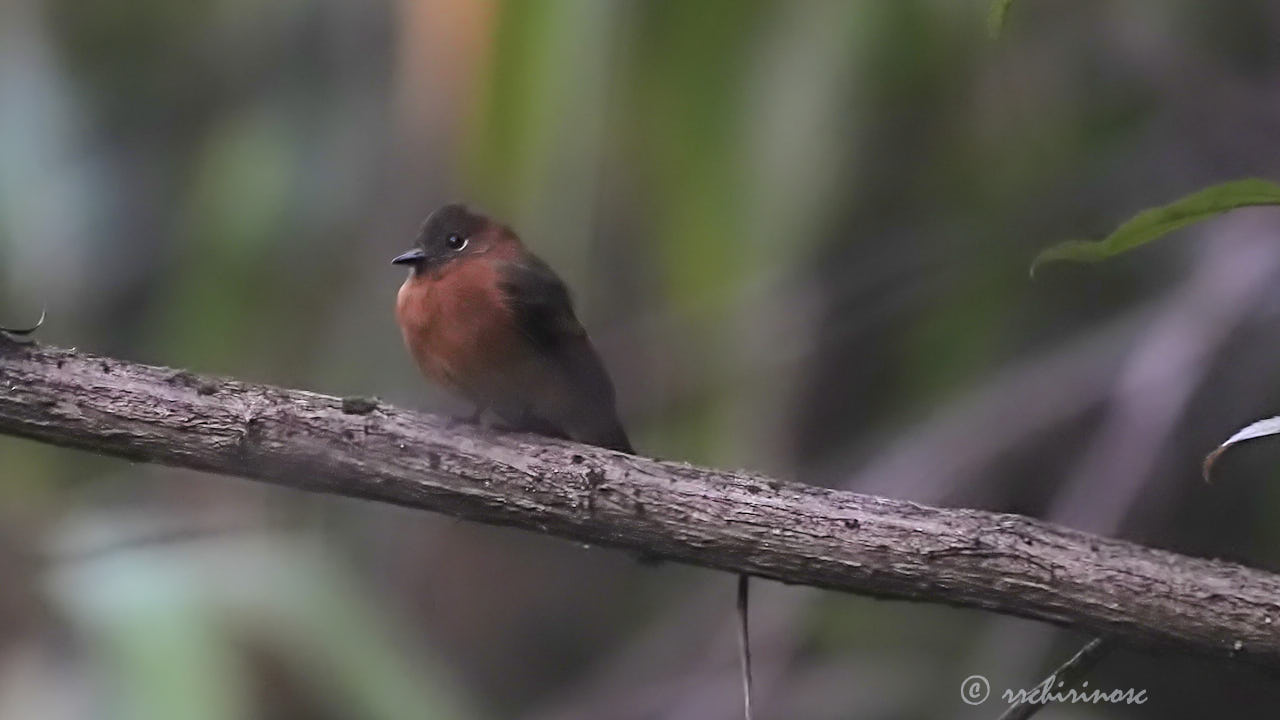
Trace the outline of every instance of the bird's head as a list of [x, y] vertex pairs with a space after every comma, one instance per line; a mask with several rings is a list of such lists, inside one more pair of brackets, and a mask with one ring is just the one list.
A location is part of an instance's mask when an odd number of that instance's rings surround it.
[[485, 215], [471, 211], [464, 204], [454, 203], [444, 206], [433, 212], [423, 224], [412, 249], [393, 258], [392, 263], [409, 266], [415, 275], [425, 272], [441, 271], [457, 260], [482, 253], [490, 249], [503, 233], [493, 231], [501, 229]]

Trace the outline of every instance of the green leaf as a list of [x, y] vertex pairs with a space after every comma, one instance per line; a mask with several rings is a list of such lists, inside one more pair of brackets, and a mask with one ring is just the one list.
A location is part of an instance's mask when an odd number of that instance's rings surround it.
[[988, 9], [987, 24], [988, 32], [993, 39], [998, 38], [1002, 31], [1010, 8], [1014, 0], [994, 0]]
[[1037, 255], [1031, 266], [1031, 275], [1043, 263], [1055, 261], [1097, 262], [1138, 247], [1171, 232], [1196, 222], [1210, 219], [1230, 210], [1249, 206], [1280, 205], [1280, 185], [1264, 179], [1244, 179], [1212, 186], [1186, 196], [1170, 204], [1142, 211], [1120, 226], [1106, 238], [1098, 241], [1072, 240], [1048, 248]]
[[1280, 435], [1280, 416], [1259, 420], [1241, 429], [1220, 445], [1205, 458], [1203, 465], [1203, 475], [1206, 482], [1210, 481], [1210, 476], [1213, 466], [1219, 457], [1230, 447], [1244, 441], [1269, 436]]

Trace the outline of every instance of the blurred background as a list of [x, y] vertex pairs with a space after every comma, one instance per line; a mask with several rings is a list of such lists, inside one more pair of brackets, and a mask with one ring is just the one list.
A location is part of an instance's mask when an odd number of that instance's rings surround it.
[[[1280, 211], [1244, 210], [1102, 265], [1027, 268], [1037, 249], [1071, 237], [1103, 235], [1134, 212], [1229, 178], [1280, 176], [1280, 6], [1268, 0], [1026, 0], [1015, 4], [1002, 38], [985, 34], [986, 0], [564, 0], [5, 0], [0, 5], [0, 325], [27, 325], [47, 306], [43, 341], [151, 363], [455, 414], [463, 409], [421, 380], [402, 348], [391, 307], [403, 271], [388, 265], [434, 206], [461, 198], [506, 220], [565, 277], [614, 377], [631, 436], [643, 453], [931, 503], [1024, 513], [1111, 536], [1280, 571], [1280, 496], [1276, 446], [1261, 442], [1227, 454], [1211, 487], [1198, 478], [1202, 454], [1247, 422], [1280, 412]], [[0, 718], [709, 719], [740, 716], [730, 576], [671, 564], [643, 568], [625, 554], [405, 510], [107, 459], [0, 436]], [[971, 610], [890, 602], [755, 582], [754, 626], [759, 718], [995, 718], [1001, 708], [960, 703], [961, 679], [983, 673], [995, 689], [1031, 687], [1088, 638]], [[1042, 718], [1275, 717], [1280, 688], [1261, 672], [1196, 658], [1124, 650], [1089, 675], [1090, 687], [1147, 689], [1147, 705], [1050, 707]]]

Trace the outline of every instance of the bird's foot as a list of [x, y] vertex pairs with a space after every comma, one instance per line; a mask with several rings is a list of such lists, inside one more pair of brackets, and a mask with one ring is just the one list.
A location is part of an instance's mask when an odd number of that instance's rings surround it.
[[483, 418], [486, 408], [479, 405], [471, 415], [461, 417], [455, 416], [450, 418], [447, 424], [447, 429], [453, 429], [462, 426], [468, 426], [483, 427]]

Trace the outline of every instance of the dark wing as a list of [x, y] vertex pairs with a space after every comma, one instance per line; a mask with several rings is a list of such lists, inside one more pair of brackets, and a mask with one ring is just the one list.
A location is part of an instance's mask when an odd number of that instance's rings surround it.
[[575, 314], [568, 289], [550, 267], [535, 257], [530, 256], [524, 261], [503, 265], [500, 284], [522, 335], [528, 340], [547, 372], [545, 376], [547, 387], [532, 395], [542, 399], [528, 410], [535, 416], [528, 425], [549, 424], [559, 433], [576, 440], [629, 453], [634, 452], [616, 414], [614, 388], [608, 373]]

